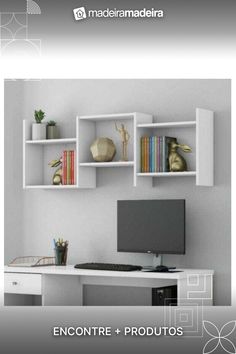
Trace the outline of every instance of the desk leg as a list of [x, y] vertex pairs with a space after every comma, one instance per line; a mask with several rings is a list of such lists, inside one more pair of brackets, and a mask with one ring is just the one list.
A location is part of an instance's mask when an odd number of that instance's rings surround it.
[[187, 278], [182, 279], [178, 280], [177, 285], [177, 291], [178, 305], [189, 305], [193, 304], [207, 306], [213, 306], [213, 276], [208, 274], [201, 275], [197, 274], [192, 274], [187, 276]]
[[83, 306], [83, 289], [80, 280], [79, 276], [57, 275], [43, 275], [42, 282], [43, 289], [42, 290], [42, 306]]

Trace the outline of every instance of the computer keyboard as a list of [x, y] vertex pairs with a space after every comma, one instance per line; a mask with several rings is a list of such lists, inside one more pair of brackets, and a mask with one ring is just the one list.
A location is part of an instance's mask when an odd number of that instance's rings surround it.
[[119, 264], [101, 263], [85, 263], [81, 264], [77, 264], [73, 267], [77, 268], [82, 269], [99, 270], [116, 271], [133, 271], [140, 270], [143, 268], [140, 266], [135, 265]]

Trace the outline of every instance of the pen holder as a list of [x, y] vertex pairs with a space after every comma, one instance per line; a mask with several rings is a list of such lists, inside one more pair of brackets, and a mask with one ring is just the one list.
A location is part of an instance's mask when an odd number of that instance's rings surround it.
[[54, 248], [55, 256], [55, 265], [61, 266], [65, 266], [67, 262], [67, 257], [68, 247], [66, 246], [56, 246], [58, 247]]

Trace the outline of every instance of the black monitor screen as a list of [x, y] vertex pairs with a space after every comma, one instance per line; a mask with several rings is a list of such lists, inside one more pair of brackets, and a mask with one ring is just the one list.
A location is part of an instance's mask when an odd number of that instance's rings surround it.
[[185, 200], [124, 200], [117, 202], [117, 250], [121, 252], [132, 252], [170, 254], [185, 254]]

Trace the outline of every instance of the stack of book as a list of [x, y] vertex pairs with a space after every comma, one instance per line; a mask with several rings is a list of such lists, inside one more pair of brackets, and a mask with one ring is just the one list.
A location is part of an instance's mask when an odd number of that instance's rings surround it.
[[150, 137], [141, 137], [141, 172], [145, 173], [162, 172], [169, 172], [169, 163], [168, 159], [169, 153], [169, 143], [172, 141], [177, 141], [177, 139], [172, 137], [162, 136], [152, 136]]
[[65, 185], [74, 185], [75, 183], [75, 151], [73, 150], [65, 150], [64, 152], [63, 150], [62, 167], [62, 184]]

